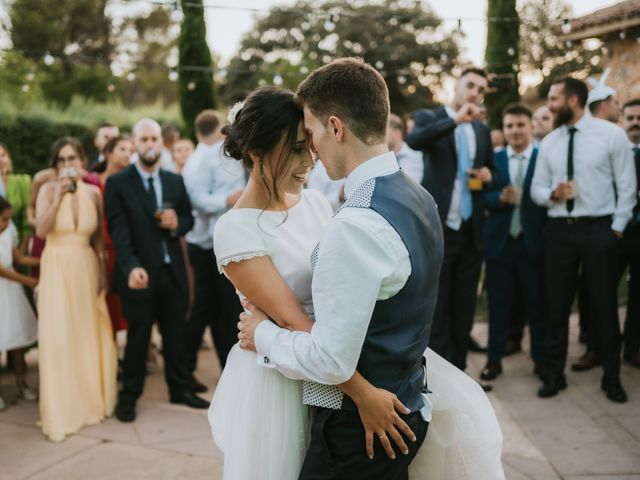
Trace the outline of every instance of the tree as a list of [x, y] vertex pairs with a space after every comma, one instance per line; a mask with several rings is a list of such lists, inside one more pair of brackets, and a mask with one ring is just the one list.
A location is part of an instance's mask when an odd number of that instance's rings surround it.
[[565, 42], [560, 38], [563, 19], [570, 19], [573, 15], [571, 6], [564, 0], [525, 0], [520, 9], [521, 24], [520, 33], [521, 68], [523, 72], [536, 73], [542, 77], [542, 82], [538, 85], [539, 94], [544, 97], [547, 93], [552, 79], [569, 74], [577, 74], [585, 77], [589, 74], [602, 71], [599, 65], [601, 50], [597, 42], [587, 42], [583, 41]]
[[430, 104], [432, 96], [429, 87], [440, 85], [442, 79], [457, 63], [461, 33], [456, 30], [449, 32], [443, 30], [441, 21], [429, 6], [416, 1], [402, 0], [365, 0], [349, 2], [326, 0], [321, 4], [308, 0], [301, 0], [291, 7], [275, 7], [263, 18], [259, 20], [252, 31], [243, 38], [238, 55], [231, 60], [227, 72], [227, 79], [223, 94], [227, 100], [238, 90], [250, 90], [261, 84], [272, 83], [294, 89], [310, 71], [338, 57], [357, 56], [378, 69], [387, 82], [393, 111], [402, 114]]
[[487, 42], [485, 52], [485, 60], [488, 71], [493, 75], [493, 85], [495, 90], [486, 96], [486, 100], [489, 124], [494, 128], [498, 128], [501, 124], [501, 113], [506, 104], [519, 100], [518, 85], [518, 64], [519, 20], [516, 8], [516, 0], [489, 0], [487, 15], [489, 19], [487, 31]]
[[188, 133], [193, 137], [193, 123], [198, 113], [205, 109], [215, 108], [215, 103], [213, 87], [213, 70], [212, 57], [206, 41], [206, 30], [202, 0], [182, 0], [184, 16], [179, 37], [179, 64], [180, 74], [178, 90], [182, 114]]

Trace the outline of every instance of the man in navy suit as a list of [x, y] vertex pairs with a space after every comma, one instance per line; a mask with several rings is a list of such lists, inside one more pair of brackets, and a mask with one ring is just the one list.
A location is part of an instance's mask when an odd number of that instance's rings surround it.
[[409, 147], [423, 152], [424, 167], [423, 186], [433, 197], [437, 204], [444, 233], [445, 257], [440, 277], [437, 305], [430, 338], [430, 348], [462, 370], [466, 369], [466, 359], [469, 346], [469, 335], [473, 322], [482, 258], [483, 225], [485, 220], [483, 190], [491, 184], [494, 169], [492, 144], [488, 127], [481, 121], [482, 113], [480, 106], [488, 86], [487, 73], [475, 67], [464, 70], [456, 83], [453, 104], [434, 110], [421, 110], [416, 113], [415, 126], [405, 139]]
[[488, 361], [481, 373], [482, 380], [492, 380], [502, 372], [501, 358], [504, 354], [507, 339], [509, 318], [512, 309], [514, 284], [520, 284], [531, 337], [531, 354], [535, 363], [534, 373], [542, 375], [543, 327], [546, 311], [543, 289], [542, 230], [547, 217], [546, 208], [535, 205], [530, 196], [530, 187], [536, 162], [537, 150], [532, 143], [532, 112], [523, 104], [510, 104], [503, 110], [503, 129], [508, 146], [495, 154], [497, 179], [492, 188], [485, 192], [485, 203], [489, 213], [484, 228], [484, 250], [486, 261], [486, 276], [489, 306], [489, 334]]

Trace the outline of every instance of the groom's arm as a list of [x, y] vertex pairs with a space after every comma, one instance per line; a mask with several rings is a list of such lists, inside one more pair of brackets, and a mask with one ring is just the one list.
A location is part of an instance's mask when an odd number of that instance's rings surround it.
[[337, 216], [329, 225], [320, 247], [312, 285], [313, 298], [316, 321], [310, 333], [285, 330], [268, 321], [261, 322], [255, 332], [254, 343], [264, 365], [277, 369], [289, 378], [309, 380], [325, 384], [340, 384], [350, 379], [354, 374], [371, 317], [383, 283], [391, 296], [402, 288], [409, 274], [398, 269], [409, 258], [406, 249], [398, 252], [384, 227], [392, 228], [371, 210], [361, 211], [357, 217], [342, 218]]

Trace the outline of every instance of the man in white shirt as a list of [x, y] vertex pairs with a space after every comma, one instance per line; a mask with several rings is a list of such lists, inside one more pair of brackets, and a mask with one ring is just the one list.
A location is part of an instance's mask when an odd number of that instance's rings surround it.
[[[623, 241], [623, 261], [621, 267], [621, 274], [627, 265], [629, 268], [628, 298], [626, 319], [624, 326], [624, 347], [623, 358], [630, 364], [640, 368], [640, 205], [637, 204], [633, 211], [633, 216], [624, 234]], [[640, 187], [640, 99], [634, 99], [624, 105], [622, 111], [622, 127], [626, 131], [629, 142], [629, 146], [633, 154], [637, 180]]]
[[593, 313], [590, 325], [602, 356], [604, 373], [601, 386], [610, 400], [621, 403], [628, 399], [620, 381], [620, 331], [617, 315], [617, 266], [621, 239], [636, 202], [636, 179], [631, 152], [625, 133], [621, 128], [609, 122], [591, 117], [585, 113], [588, 91], [584, 82], [568, 77], [552, 83], [546, 104], [556, 116], [556, 121], [560, 126], [545, 138], [541, 144], [531, 189], [532, 199], [540, 205], [548, 207], [548, 222], [545, 228], [545, 276], [550, 313], [546, 324], [547, 376], [537, 395], [544, 398], [556, 395], [567, 386], [564, 374], [567, 353], [568, 321], [577, 285], [578, 272], [581, 268], [585, 278]]
[[234, 289], [225, 276], [218, 274], [213, 247], [213, 230], [217, 219], [236, 203], [245, 185], [244, 169], [238, 160], [224, 156], [222, 126], [218, 113], [212, 110], [204, 110], [195, 119], [194, 127], [198, 141], [197, 148], [187, 161], [182, 175], [193, 207], [194, 227], [186, 236], [190, 262], [195, 276], [195, 291], [194, 302], [188, 323], [187, 342], [187, 361], [191, 376], [191, 387], [194, 392], [206, 391], [206, 386], [197, 381], [193, 375], [197, 362], [197, 357], [205, 327], [209, 325], [221, 365], [224, 367], [228, 353], [236, 341], [235, 319], [242, 309]]
[[401, 168], [407, 175], [418, 183], [422, 183], [424, 171], [424, 162], [422, 153], [411, 149], [404, 141], [406, 134], [406, 127], [402, 118], [395, 114], [391, 113], [389, 117], [389, 124], [387, 130], [387, 142], [390, 150], [394, 152]]
[[[314, 270], [312, 286], [315, 323], [310, 333], [284, 330], [265, 320], [265, 316], [254, 309], [252, 315], [241, 314], [240, 344], [244, 349], [254, 343], [263, 366], [276, 368], [288, 377], [306, 380], [303, 394], [305, 403], [319, 407], [313, 421], [311, 441], [299, 479], [374, 479], [408, 478], [408, 467], [426, 435], [430, 410], [421, 393], [425, 391], [421, 364], [435, 307], [438, 278], [443, 253], [442, 234], [435, 202], [427, 192], [400, 172], [393, 152], [389, 152], [385, 137], [389, 108], [388, 91], [382, 77], [371, 67], [356, 59], [339, 59], [315, 71], [300, 86], [297, 94], [304, 106], [305, 127], [311, 136], [313, 148], [324, 161], [330, 178], [348, 177], [345, 184], [346, 205], [329, 223], [319, 245], [312, 256]], [[369, 458], [365, 455], [365, 432], [353, 399], [344, 395], [334, 386], [352, 378], [356, 368], [371, 384], [395, 394], [411, 412], [401, 416], [415, 434], [415, 441], [409, 441], [405, 451], [389, 458], [382, 453], [381, 444], [390, 447], [388, 438], [403, 439], [394, 428], [377, 432], [376, 454]], [[348, 93], [358, 91], [357, 97]]]

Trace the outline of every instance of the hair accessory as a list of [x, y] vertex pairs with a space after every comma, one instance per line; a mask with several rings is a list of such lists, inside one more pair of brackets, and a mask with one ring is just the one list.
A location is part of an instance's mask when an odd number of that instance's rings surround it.
[[244, 102], [236, 102], [230, 110], [227, 117], [228, 122], [232, 125], [235, 121], [237, 116], [240, 111], [244, 106]]

